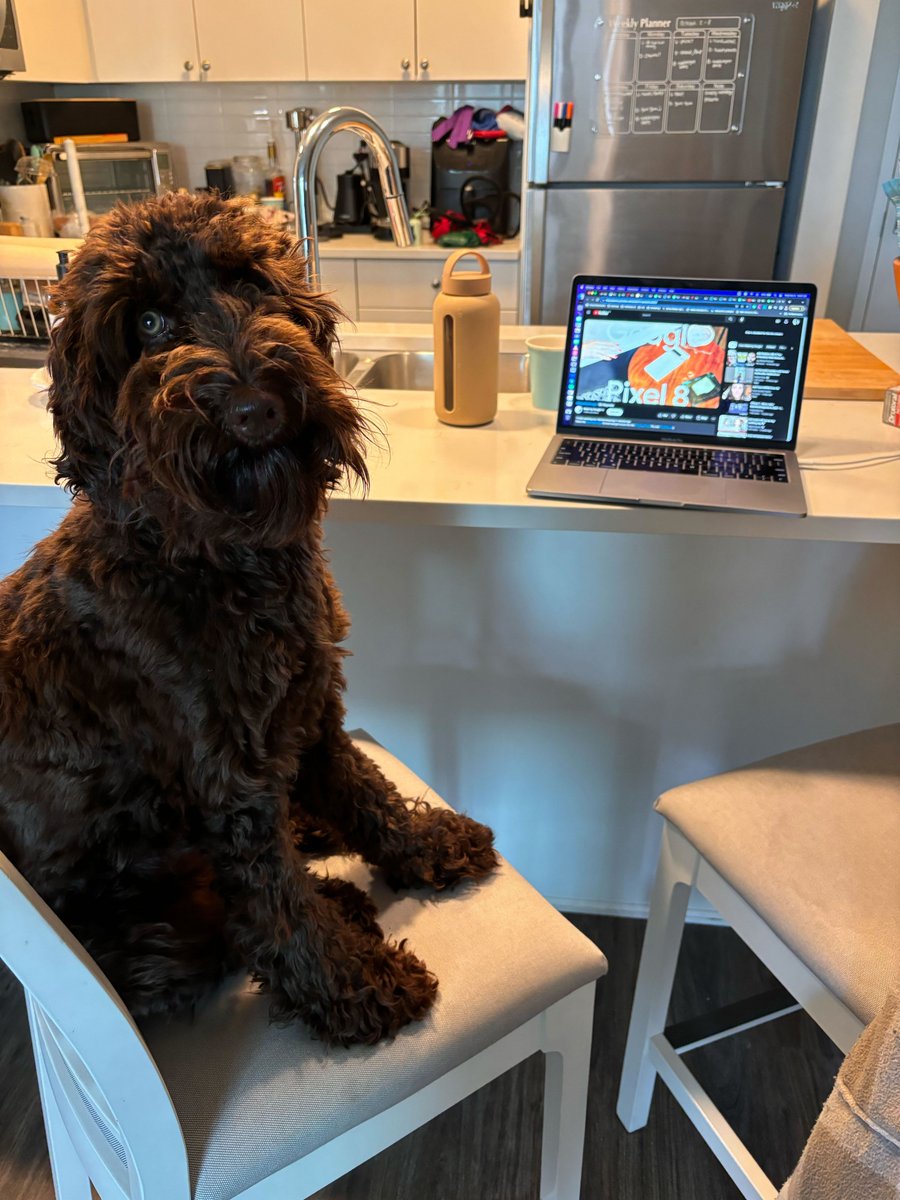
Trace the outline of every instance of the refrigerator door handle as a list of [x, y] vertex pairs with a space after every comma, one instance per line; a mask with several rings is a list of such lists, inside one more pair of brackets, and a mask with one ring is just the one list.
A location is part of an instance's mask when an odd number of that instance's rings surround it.
[[552, 55], [555, 0], [541, 0], [533, 13], [531, 34], [530, 67], [527, 87], [526, 106], [529, 114], [526, 156], [526, 179], [531, 183], [547, 183], [549, 179], [549, 152], [551, 128], [552, 90]]

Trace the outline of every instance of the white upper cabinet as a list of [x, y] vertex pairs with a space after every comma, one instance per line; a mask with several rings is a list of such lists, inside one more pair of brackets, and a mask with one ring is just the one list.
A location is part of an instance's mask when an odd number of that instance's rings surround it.
[[98, 80], [104, 82], [143, 82], [194, 80], [201, 78], [195, 29], [192, 0], [153, 0], [152, 4], [141, 0], [85, 0]]
[[450, 6], [442, 0], [415, 0], [417, 24], [417, 79], [423, 80], [448, 81], [526, 79], [530, 21], [519, 16], [519, 0], [455, 0]]
[[13, 74], [13, 80], [57, 83], [78, 82], [90, 82], [95, 79], [82, 0], [17, 0], [16, 13], [21, 42], [25, 58], [25, 71]]
[[313, 81], [390, 81], [417, 80], [454, 81], [524, 79], [526, 75], [530, 22], [520, 18], [518, 0], [456, 0], [450, 5], [441, 0], [304, 0], [306, 26], [308, 78]]
[[98, 80], [103, 82], [230, 81], [302, 80], [306, 79], [302, 0], [267, 0], [262, 6], [249, 5], [243, 0], [100, 0], [85, 0]]
[[376, 3], [369, 0], [304, 0], [306, 31], [308, 78], [313, 81], [382, 81], [415, 79], [416, 72], [415, 0], [380, 0]]
[[194, 0], [200, 66], [205, 78], [214, 81], [298, 81], [307, 79], [304, 37], [302, 0], [267, 0], [261, 5], [248, 5], [246, 0]]
[[[98, 82], [235, 81], [452, 81], [525, 79], [529, 22], [519, 17], [518, 0], [455, 0], [449, 8], [443, 0], [267, 0], [258, 6], [237, 0], [84, 0]], [[76, 11], [81, 0], [19, 0], [24, 7], [42, 11], [47, 28], [56, 28], [56, 9]], [[39, 76], [31, 72], [28, 77], [62, 81], [76, 76], [61, 74]]]

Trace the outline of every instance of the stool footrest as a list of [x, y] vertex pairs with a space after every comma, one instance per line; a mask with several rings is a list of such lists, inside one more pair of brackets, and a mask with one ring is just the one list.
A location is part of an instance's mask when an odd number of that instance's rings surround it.
[[777, 1200], [777, 1189], [695, 1077], [662, 1035], [656, 1035], [649, 1040], [648, 1053], [650, 1061], [688, 1117], [701, 1134], [746, 1200]]
[[722, 1007], [705, 1014], [666, 1027], [664, 1035], [669, 1044], [680, 1055], [796, 1011], [802, 1007], [786, 989], [779, 984], [767, 991]]

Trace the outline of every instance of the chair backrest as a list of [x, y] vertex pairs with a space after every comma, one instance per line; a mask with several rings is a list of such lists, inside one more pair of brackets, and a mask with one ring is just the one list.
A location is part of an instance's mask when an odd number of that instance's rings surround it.
[[90, 956], [12, 864], [0, 852], [0, 955], [25, 988], [35, 1049], [69, 1135], [81, 1161], [104, 1200], [190, 1200], [187, 1157], [181, 1129], [165, 1084], [143, 1039], [123, 1003]]

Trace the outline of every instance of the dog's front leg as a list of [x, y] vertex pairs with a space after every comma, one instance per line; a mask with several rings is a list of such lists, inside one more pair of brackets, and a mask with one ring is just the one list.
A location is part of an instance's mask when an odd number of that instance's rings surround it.
[[208, 819], [209, 848], [216, 865], [219, 886], [225, 897], [229, 935], [243, 963], [272, 997], [271, 1013], [277, 1021], [300, 1017], [327, 1040], [344, 1045], [375, 1042], [425, 1014], [436, 996], [436, 981], [414, 954], [347, 920], [339, 901], [317, 885], [293, 847], [285, 805], [273, 797], [226, 804]]
[[383, 870], [389, 884], [395, 888], [426, 886], [439, 890], [450, 887], [465, 878], [482, 878], [495, 868], [498, 861], [490, 828], [465, 816], [418, 800], [405, 800], [372, 760], [362, 752], [336, 721], [324, 723], [322, 740], [307, 753], [295, 790], [295, 806], [336, 829], [346, 846]]

